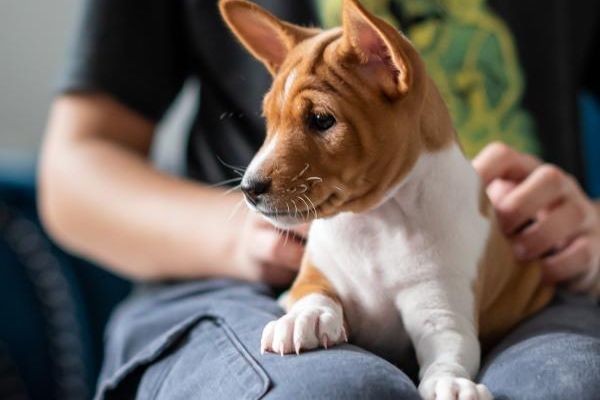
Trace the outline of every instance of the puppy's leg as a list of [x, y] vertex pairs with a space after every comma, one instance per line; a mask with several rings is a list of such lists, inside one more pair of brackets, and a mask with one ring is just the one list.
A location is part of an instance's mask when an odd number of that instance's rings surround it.
[[298, 354], [303, 349], [313, 349], [322, 346], [326, 348], [347, 341], [347, 334], [344, 325], [344, 319], [342, 307], [338, 297], [327, 278], [305, 256], [299, 274], [290, 291], [286, 306], [288, 313], [279, 319], [269, 323], [264, 327], [261, 343], [261, 351], [271, 351], [282, 355], [294, 352]]
[[488, 400], [493, 397], [484, 386], [475, 384], [472, 380], [478, 371], [480, 360], [480, 350], [475, 319], [473, 286], [465, 278], [454, 276], [438, 280], [434, 279], [403, 289], [397, 298], [397, 304], [400, 310], [405, 327], [415, 348], [420, 367], [420, 383], [419, 390], [423, 398], [427, 400], [440, 399], [457, 400], [461, 399]]

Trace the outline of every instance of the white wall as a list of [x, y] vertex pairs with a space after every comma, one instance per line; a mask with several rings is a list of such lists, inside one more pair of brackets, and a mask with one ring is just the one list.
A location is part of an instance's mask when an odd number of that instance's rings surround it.
[[[0, 166], [15, 163], [22, 159], [31, 160], [39, 146], [44, 131], [49, 105], [60, 73], [65, 63], [68, 50], [83, 0], [0, 0]], [[159, 167], [174, 172], [181, 171], [189, 119], [195, 108], [195, 93], [198, 88], [194, 83], [190, 82], [160, 127], [153, 155]]]
[[77, 0], [0, 0], [0, 151], [32, 152], [37, 148], [44, 129], [45, 121], [54, 83], [63, 64], [69, 39], [81, 2]]

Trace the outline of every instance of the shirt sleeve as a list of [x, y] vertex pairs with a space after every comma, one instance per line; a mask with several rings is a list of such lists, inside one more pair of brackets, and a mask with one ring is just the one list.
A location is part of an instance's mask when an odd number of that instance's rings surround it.
[[160, 119], [179, 91], [187, 74], [184, 51], [185, 47], [184, 37], [181, 33], [179, 2], [170, 0], [86, 0], [69, 55], [66, 67], [61, 76], [58, 87], [59, 93], [87, 91], [99, 91], [109, 94], [118, 101], [154, 122]]

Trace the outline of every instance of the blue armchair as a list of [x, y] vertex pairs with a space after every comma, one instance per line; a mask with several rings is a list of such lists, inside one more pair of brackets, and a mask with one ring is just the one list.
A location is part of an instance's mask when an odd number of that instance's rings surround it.
[[86, 399], [92, 396], [102, 357], [102, 339], [104, 326], [113, 307], [126, 296], [130, 284], [82, 260], [68, 254], [51, 242], [41, 228], [36, 211], [34, 167], [33, 163], [25, 163], [18, 167], [14, 163], [0, 167], [0, 398], [56, 399]]

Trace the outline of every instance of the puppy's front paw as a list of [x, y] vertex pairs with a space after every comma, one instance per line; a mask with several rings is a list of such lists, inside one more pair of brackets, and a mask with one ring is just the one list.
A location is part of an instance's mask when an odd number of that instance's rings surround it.
[[294, 352], [298, 355], [301, 350], [308, 350], [322, 346], [326, 348], [347, 341], [347, 336], [344, 326], [342, 307], [335, 301], [326, 296], [319, 294], [312, 294], [303, 298], [294, 304], [288, 313], [279, 319], [268, 323], [263, 330], [261, 342], [261, 352], [269, 351], [283, 355]]
[[449, 376], [432, 376], [423, 380], [419, 386], [419, 392], [424, 400], [493, 400], [493, 397], [487, 388], [481, 384], [477, 384], [467, 379]]

